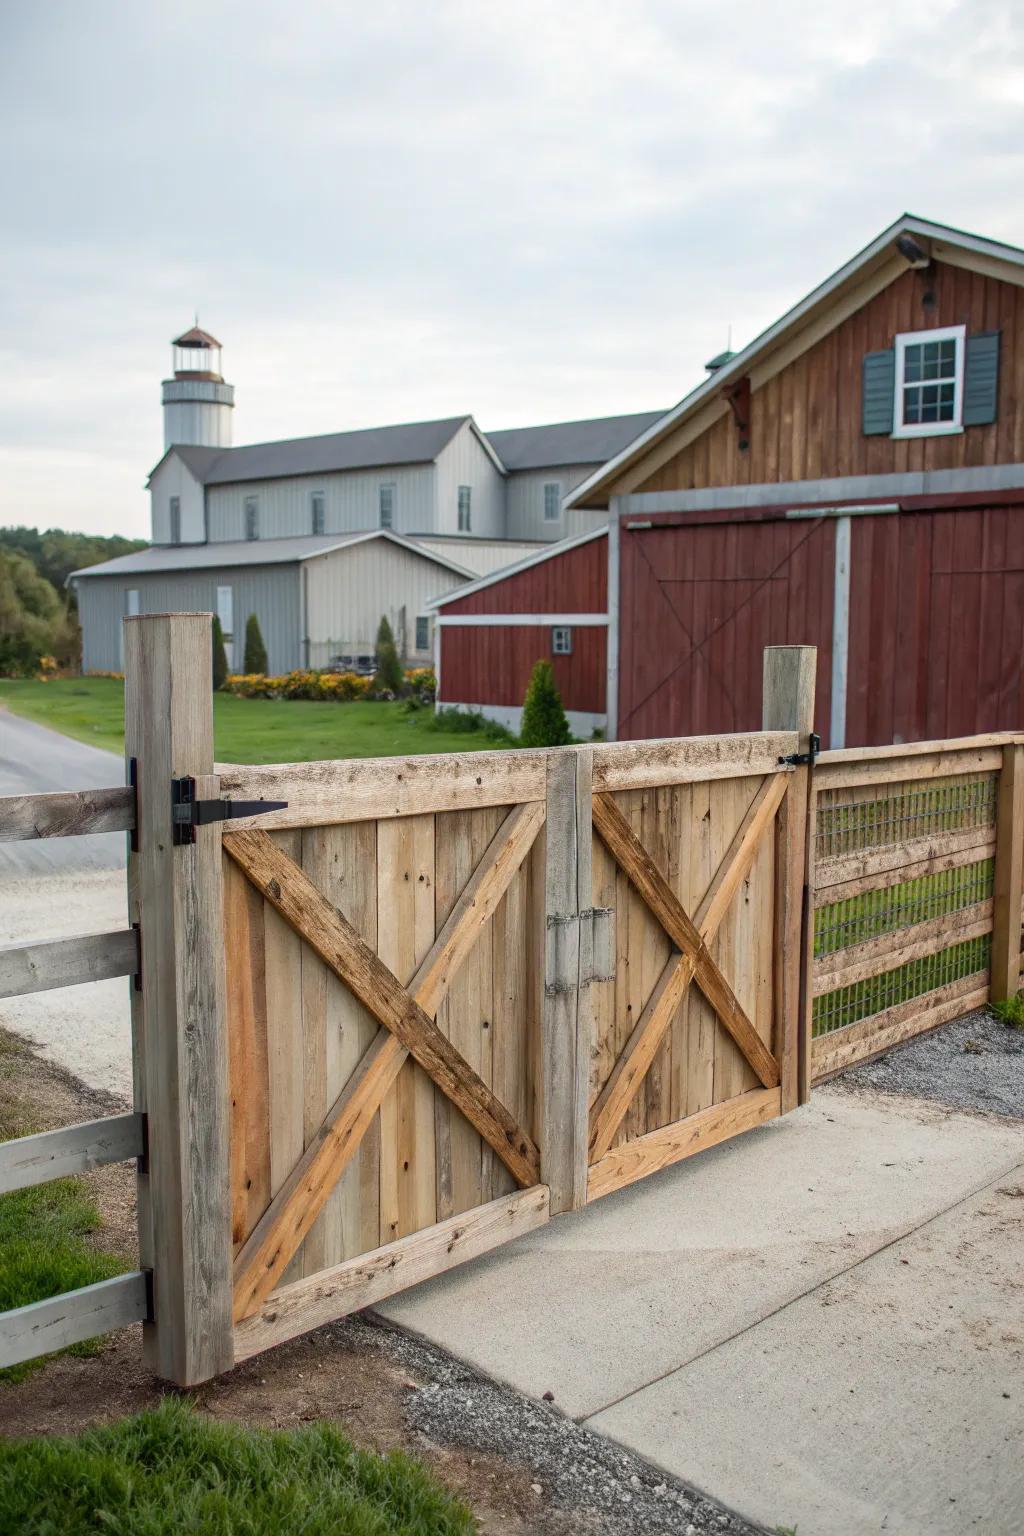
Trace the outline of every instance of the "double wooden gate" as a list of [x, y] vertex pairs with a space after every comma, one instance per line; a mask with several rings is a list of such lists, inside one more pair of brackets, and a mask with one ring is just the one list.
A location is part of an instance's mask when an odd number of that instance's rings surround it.
[[394, 1292], [794, 1106], [800, 1099], [800, 937], [807, 771], [787, 761], [800, 747], [798, 730], [748, 736], [451, 757], [220, 769], [220, 792], [230, 798], [288, 804], [222, 833], [227, 1036], [229, 1045], [232, 1352], [236, 1360]]
[[[813, 708], [813, 651], [788, 647], [766, 653], [763, 733], [533, 751], [251, 767], [214, 765], [209, 669], [210, 616], [156, 615], [125, 621], [127, 789], [11, 802], [0, 833], [9, 837], [128, 828], [129, 913], [134, 932], [68, 941], [55, 982], [132, 973], [134, 1114], [10, 1144], [0, 1155], [0, 1188], [124, 1157], [139, 1156], [139, 1271], [5, 1316], [0, 1332], [0, 1364], [140, 1318], [147, 1363], [163, 1377], [190, 1386], [265, 1348], [388, 1296], [791, 1108], [806, 1097], [810, 1018], [800, 989], [808, 935], [802, 920], [808, 780], [805, 752]], [[45, 945], [12, 951], [0, 967], [0, 996], [57, 964]]]

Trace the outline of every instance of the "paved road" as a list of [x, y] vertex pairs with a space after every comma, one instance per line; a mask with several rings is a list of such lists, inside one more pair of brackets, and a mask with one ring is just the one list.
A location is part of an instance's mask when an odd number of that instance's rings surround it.
[[[118, 756], [77, 741], [0, 709], [0, 796], [110, 786], [124, 783], [124, 763]], [[123, 868], [125, 861], [125, 836], [122, 832], [24, 843], [0, 843], [0, 882], [43, 874], [66, 874]]]

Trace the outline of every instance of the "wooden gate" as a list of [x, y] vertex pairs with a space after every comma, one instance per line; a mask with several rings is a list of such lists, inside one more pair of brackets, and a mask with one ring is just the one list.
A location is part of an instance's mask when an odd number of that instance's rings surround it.
[[800, 1098], [799, 983], [806, 777], [778, 759], [796, 751], [796, 737], [783, 751], [754, 746], [747, 764], [733, 763], [727, 777], [708, 749], [723, 738], [679, 742], [660, 758], [647, 747], [609, 749], [596, 764], [593, 804], [595, 901], [613, 906], [617, 915], [616, 978], [594, 988], [587, 1198], [598, 1197], [795, 1107]]

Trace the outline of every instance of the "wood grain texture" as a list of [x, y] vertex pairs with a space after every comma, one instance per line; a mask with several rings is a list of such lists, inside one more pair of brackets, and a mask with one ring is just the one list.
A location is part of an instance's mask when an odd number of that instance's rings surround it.
[[226, 849], [265, 896], [375, 1016], [386, 1026], [484, 1136], [524, 1187], [537, 1182], [538, 1154], [530, 1136], [516, 1123], [481, 1080], [466, 1065], [431, 1020], [338, 911], [329, 904], [291, 860], [280, 852], [265, 832], [232, 832], [223, 838]]
[[1001, 767], [1003, 749], [996, 744], [950, 749], [945, 747], [925, 753], [908, 752], [900, 756], [882, 755], [884, 749], [871, 749], [873, 755], [846, 761], [847, 753], [823, 754], [815, 770], [819, 788], [866, 787], [891, 783], [915, 781], [994, 771]]
[[536, 750], [432, 755], [409, 758], [358, 759], [275, 765], [218, 765], [224, 796], [235, 799], [288, 800], [288, 809], [232, 822], [233, 828], [258, 827], [263, 830], [322, 825], [469, 809], [479, 806], [516, 804], [544, 798], [546, 752]]
[[134, 1271], [79, 1289], [0, 1313], [0, 1369], [12, 1366], [147, 1319], [147, 1277], [142, 1271]]
[[885, 889], [931, 874], [941, 873], [983, 861], [993, 856], [996, 850], [995, 836], [989, 835], [975, 845], [961, 848], [957, 851], [909, 861], [881, 871], [836, 882], [821, 888], [816, 879], [811, 899], [815, 909], [849, 899], [869, 891]]
[[774, 1087], [780, 1082], [778, 1064], [763, 1043], [719, 968], [712, 959], [691, 920], [610, 797], [595, 794], [593, 806], [595, 828], [659, 922], [683, 954], [693, 958], [695, 979], [730, 1035], [765, 1086]]
[[194, 1385], [232, 1366], [229, 1105], [220, 824], [197, 827], [195, 844], [177, 847], [172, 843], [169, 783], [172, 774], [193, 774], [202, 797], [216, 796], [219, 784], [211, 771], [213, 755], [212, 696], [195, 681], [208, 676], [211, 639], [210, 614], [171, 614], [125, 620], [125, 752], [137, 760], [138, 852], [129, 853], [130, 918], [140, 920], [143, 950], [141, 1020], [135, 1014], [136, 1110], [148, 1116], [148, 1156], [139, 1176], [141, 1262], [154, 1273], [154, 1313], [143, 1334], [145, 1361], [158, 1375], [182, 1385]]
[[0, 998], [13, 996], [134, 974], [138, 968], [138, 939], [134, 930], [127, 929], [30, 944], [0, 947]]
[[102, 1165], [143, 1156], [145, 1142], [143, 1117], [137, 1113], [128, 1113], [77, 1124], [0, 1143], [0, 1193], [33, 1186], [55, 1179], [81, 1173]]
[[992, 931], [993, 901], [985, 900], [958, 911], [911, 925], [818, 958], [813, 963], [811, 992], [816, 997], [868, 978]]
[[1014, 745], [1002, 748], [1003, 758], [998, 790], [994, 884], [993, 929], [991, 964], [991, 993], [994, 1001], [1013, 997], [1018, 990], [1021, 959], [1021, 905], [1024, 894], [1024, 746]]
[[704, 1109], [675, 1124], [662, 1128], [612, 1149], [590, 1167], [588, 1178], [588, 1201], [601, 1197], [778, 1116], [781, 1111], [781, 1090], [777, 1088], [753, 1089], [735, 1099]]
[[993, 835], [991, 826], [976, 826], [950, 832], [936, 832], [928, 836], [890, 843], [880, 847], [816, 861], [815, 888], [824, 893], [828, 888], [860, 880], [871, 881], [877, 876], [901, 870], [908, 866], [992, 845]]
[[235, 1332], [236, 1359], [243, 1360], [305, 1332], [376, 1303], [416, 1283], [443, 1272], [545, 1224], [548, 1219], [548, 1193], [542, 1185], [494, 1201], [348, 1261], [318, 1275], [295, 1282], [271, 1294], [257, 1313], [237, 1325]]
[[778, 758], [796, 750], [796, 736], [793, 731], [648, 740], [594, 745], [593, 783], [594, 793], [649, 788], [659, 785], [709, 781], [719, 778], [746, 777], [778, 771]]
[[107, 788], [0, 798], [0, 841], [26, 840], [132, 830], [135, 824], [135, 804], [132, 789], [125, 787]]

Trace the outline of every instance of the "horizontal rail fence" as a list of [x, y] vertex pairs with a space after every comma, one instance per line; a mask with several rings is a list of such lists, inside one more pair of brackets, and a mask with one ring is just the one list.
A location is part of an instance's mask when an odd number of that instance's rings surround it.
[[813, 1075], [817, 1081], [1016, 988], [1019, 980], [1021, 912], [1020, 748], [1012, 735], [822, 754], [815, 773], [811, 818], [813, 955], [810, 991]]
[[[9, 1367], [144, 1319], [150, 1311], [150, 1275], [141, 1268], [103, 1281], [0, 1313], [0, 1367]], [[0, 1142], [0, 1196], [57, 1179], [81, 1174], [107, 1164], [142, 1159], [146, 1149], [146, 1118], [137, 1110]], [[138, 929], [128, 929], [0, 947], [0, 999], [111, 978], [137, 977], [140, 969]], [[0, 798], [0, 841], [19, 841], [120, 831], [135, 832], [135, 797], [132, 788], [112, 788]]]

